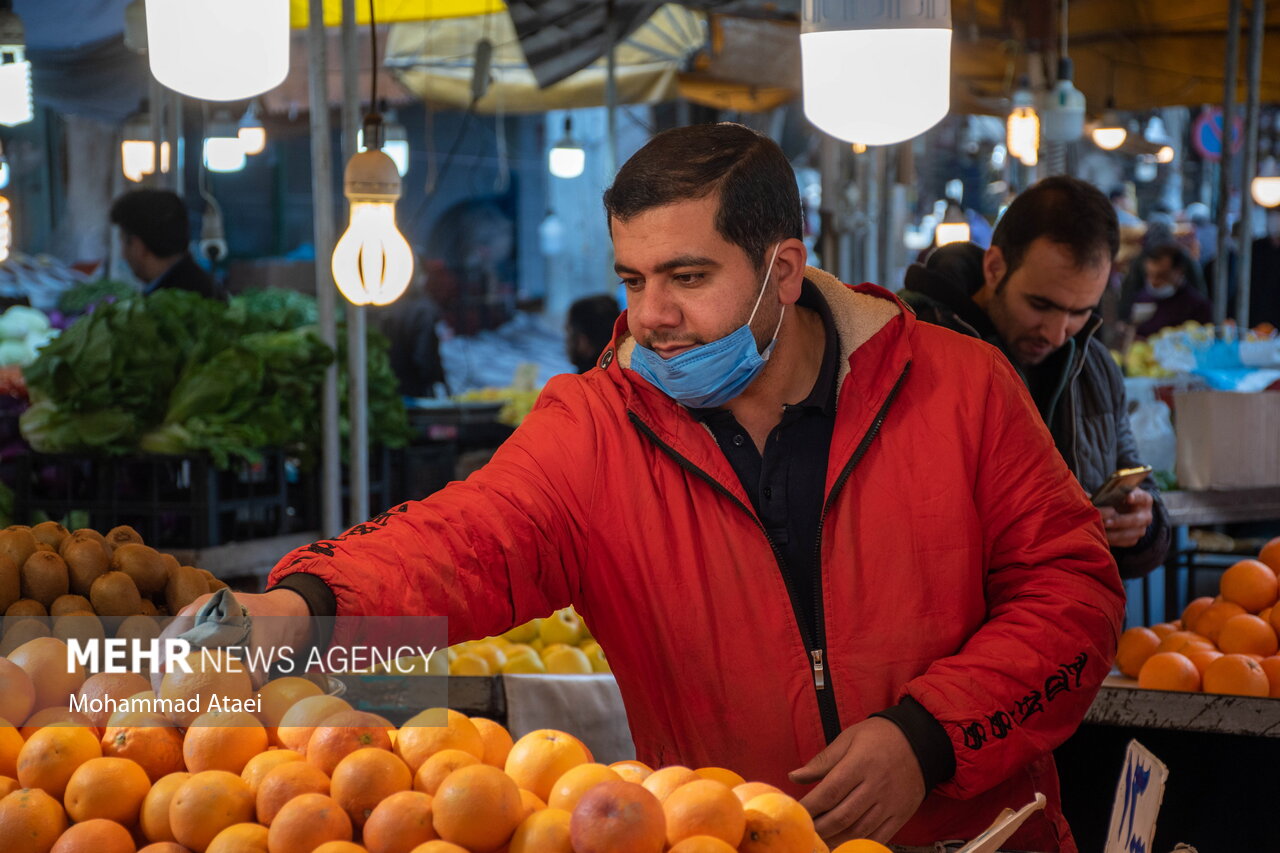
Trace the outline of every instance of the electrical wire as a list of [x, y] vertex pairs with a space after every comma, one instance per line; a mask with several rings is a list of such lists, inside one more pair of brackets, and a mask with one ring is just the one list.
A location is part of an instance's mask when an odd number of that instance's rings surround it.
[[377, 87], [377, 82], [379, 70], [377, 38], [375, 11], [375, 0], [369, 0], [368, 4], [370, 21], [369, 22], [371, 45], [371, 92], [369, 108], [371, 112], [378, 110]]

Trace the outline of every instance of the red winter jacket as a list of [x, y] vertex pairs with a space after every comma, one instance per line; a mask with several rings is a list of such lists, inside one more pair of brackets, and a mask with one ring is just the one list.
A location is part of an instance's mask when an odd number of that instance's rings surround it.
[[[975, 836], [1005, 807], [1021, 807], [1042, 790], [1051, 803], [1007, 844], [1013, 850], [1075, 849], [1060, 809], [1051, 751], [1077, 728], [1109, 668], [1123, 611], [1123, 589], [1098, 516], [1057, 452], [1022, 383], [997, 349], [917, 320], [886, 291], [870, 285], [850, 289], [812, 267], [806, 273], [833, 309], [842, 352], [836, 419], [826, 480], [826, 510], [821, 532], [824, 677], [844, 728], [911, 695], [943, 725], [956, 752], [955, 776], [934, 789], [894, 842], [911, 846]], [[335, 592], [339, 617], [447, 614], [450, 643], [488, 636], [573, 603], [612, 662], [639, 757], [651, 765], [725, 766], [800, 796], [786, 776], [825, 747], [815, 675], [775, 557], [734, 471], [704, 426], [627, 367], [633, 346], [622, 319], [598, 370], [552, 379], [524, 423], [481, 471], [423, 500], [409, 503], [344, 537], [288, 554], [271, 574], [271, 584], [294, 571], [318, 574]], [[352, 642], [351, 629], [338, 628], [333, 642]]]

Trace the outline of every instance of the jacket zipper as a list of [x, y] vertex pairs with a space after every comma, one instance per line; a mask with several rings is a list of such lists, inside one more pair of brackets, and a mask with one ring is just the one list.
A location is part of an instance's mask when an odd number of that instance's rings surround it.
[[891, 406], [905, 381], [911, 363], [907, 362], [868, 430], [841, 472], [825, 502], [818, 524], [813, 563], [816, 569], [814, 588], [814, 623], [816, 635], [811, 651], [815, 688], [827, 743], [832, 742], [840, 733], [841, 727], [834, 695], [831, 690], [824, 663], [826, 645], [821, 556], [821, 542], [826, 517], [837, 496], [879, 432]]

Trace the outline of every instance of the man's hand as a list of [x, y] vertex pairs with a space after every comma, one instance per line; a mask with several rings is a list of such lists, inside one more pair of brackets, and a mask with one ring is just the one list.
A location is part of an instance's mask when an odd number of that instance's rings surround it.
[[[307, 647], [312, 637], [312, 620], [304, 598], [288, 589], [278, 589], [264, 594], [235, 594], [236, 601], [247, 609], [252, 620], [252, 628], [249, 640], [250, 653], [255, 661], [279, 660], [286, 646], [295, 653]], [[161, 640], [179, 636], [192, 628], [198, 611], [212, 596], [208, 594], [201, 596], [179, 612], [161, 634]], [[266, 682], [267, 671], [256, 671], [252, 673], [255, 688]], [[163, 673], [152, 672], [153, 689], [158, 692]], [[253, 649], [265, 649], [255, 654]]]
[[827, 747], [802, 768], [789, 774], [791, 781], [798, 784], [819, 783], [799, 801], [813, 815], [816, 831], [830, 846], [854, 838], [867, 838], [886, 843], [914, 814], [925, 797], [923, 775], [911, 746], [896, 724], [884, 718], [871, 717], [846, 729]]
[[1154, 501], [1151, 494], [1138, 488], [1130, 492], [1124, 505], [1118, 509], [1111, 507], [1100, 508], [1110, 547], [1114, 548], [1134, 546], [1144, 536], [1153, 519], [1152, 509]]

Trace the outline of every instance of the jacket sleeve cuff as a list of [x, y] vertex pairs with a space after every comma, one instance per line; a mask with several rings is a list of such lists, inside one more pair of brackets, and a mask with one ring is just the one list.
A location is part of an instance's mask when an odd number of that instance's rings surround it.
[[912, 697], [906, 696], [896, 705], [871, 715], [887, 719], [897, 725], [907, 739], [919, 763], [922, 773], [926, 792], [947, 781], [955, 774], [956, 766], [954, 748], [944, 728], [930, 712]]
[[336, 597], [330, 587], [320, 577], [302, 572], [298, 572], [286, 576], [266, 591], [269, 592], [278, 589], [287, 589], [301, 596], [306, 604], [311, 616], [313, 628], [311, 649], [303, 650], [304, 660], [314, 648], [322, 651], [327, 648], [332, 637], [336, 613]]

